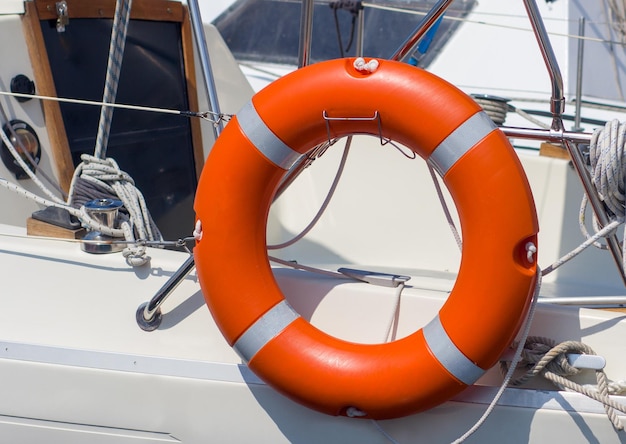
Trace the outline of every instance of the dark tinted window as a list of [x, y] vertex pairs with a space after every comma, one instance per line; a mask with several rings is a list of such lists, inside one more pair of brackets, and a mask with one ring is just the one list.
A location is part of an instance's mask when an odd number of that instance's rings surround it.
[[[237, 60], [296, 65], [298, 60], [301, 2], [290, 0], [240, 0], [214, 21]], [[366, 2], [364, 10], [364, 25], [363, 52], [366, 57], [390, 58], [418, 25], [435, 0], [410, 1], [396, 0], [392, 1]], [[354, 14], [345, 9], [336, 10], [330, 6], [336, 2], [315, 2], [313, 17], [313, 28], [311, 62], [315, 62], [344, 56], [355, 56], [356, 27], [353, 23]], [[425, 67], [434, 57], [461, 22], [451, 19], [465, 16], [475, 4], [474, 0], [454, 2], [437, 30], [435, 37], [420, 65]], [[341, 38], [343, 54], [339, 44]]]
[[[106, 156], [114, 158], [122, 169], [130, 174], [143, 194], [154, 219], [165, 238], [172, 239], [187, 236], [194, 220], [192, 202], [197, 184], [189, 119], [176, 115], [121, 109], [115, 109]], [[179, 110], [188, 110], [180, 27], [180, 23], [136, 20], [130, 20], [116, 101], [120, 103]], [[112, 24], [112, 19], [73, 19], [64, 33], [57, 32], [55, 19], [41, 23], [58, 96], [100, 101], [103, 94]], [[94, 154], [100, 111], [99, 107], [68, 103], [60, 104], [74, 163], [78, 164], [82, 153]]]

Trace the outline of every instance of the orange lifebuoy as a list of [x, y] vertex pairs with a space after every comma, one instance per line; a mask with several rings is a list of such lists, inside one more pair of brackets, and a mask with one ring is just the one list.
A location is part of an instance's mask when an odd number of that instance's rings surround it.
[[[195, 208], [203, 233], [195, 248], [197, 273], [207, 304], [224, 336], [259, 377], [285, 395], [309, 407], [333, 415], [357, 414], [370, 418], [393, 418], [425, 410], [451, 398], [476, 380], [495, 363], [514, 338], [529, 308], [537, 272], [535, 257], [527, 254], [527, 244], [536, 245], [538, 228], [532, 195], [516, 154], [506, 138], [472, 99], [437, 76], [406, 64], [383, 60], [369, 71], [357, 69], [352, 58], [312, 64], [278, 80], [256, 94], [226, 127], [209, 155], [198, 186]], [[266, 249], [266, 221], [273, 194], [285, 172], [301, 154], [330, 138], [362, 133], [378, 136], [381, 131], [383, 136], [401, 143], [428, 161], [440, 173], [458, 208], [463, 238], [462, 258], [456, 284], [437, 317], [422, 329], [402, 339], [382, 344], [357, 344], [337, 339], [315, 328], [291, 308], [280, 291], [269, 266]], [[327, 123], [324, 117], [352, 117]]]

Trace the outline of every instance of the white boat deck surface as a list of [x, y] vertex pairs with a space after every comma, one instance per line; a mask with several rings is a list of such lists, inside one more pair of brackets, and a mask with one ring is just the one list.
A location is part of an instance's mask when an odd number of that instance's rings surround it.
[[138, 327], [134, 319], [138, 306], [150, 299], [187, 257], [186, 253], [150, 248], [151, 265], [134, 268], [127, 265], [121, 254], [94, 255], [82, 251], [78, 243], [22, 237], [0, 236], [0, 247], [4, 280], [2, 294], [7, 309], [0, 312], [1, 336], [3, 340], [51, 346], [132, 354], [163, 356], [184, 359], [209, 359], [217, 361], [236, 362], [237, 357], [216, 332], [193, 272], [182, 282], [163, 307], [164, 316], [161, 328], [153, 332], [145, 332]]

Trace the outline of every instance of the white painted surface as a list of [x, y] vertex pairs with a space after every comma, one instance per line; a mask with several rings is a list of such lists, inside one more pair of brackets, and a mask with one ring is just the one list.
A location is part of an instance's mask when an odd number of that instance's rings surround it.
[[0, 3], [0, 15], [7, 14], [21, 14], [25, 12], [24, 4], [24, 0], [3, 0]]

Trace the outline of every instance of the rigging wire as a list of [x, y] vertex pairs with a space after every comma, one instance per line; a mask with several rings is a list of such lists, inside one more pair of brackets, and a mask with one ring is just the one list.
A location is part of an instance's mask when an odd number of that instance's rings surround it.
[[[500, 28], [504, 29], [522, 31], [532, 33], [532, 29], [528, 26], [514, 26], [500, 23], [496, 21], [492, 22], [481, 20], [469, 19], [461, 17], [444, 16], [443, 20], [455, 21], [463, 23], [467, 23]], [[618, 41], [574, 34], [555, 32], [548, 32], [548, 35], [558, 37], [564, 37], [572, 39], [594, 42], [615, 44], [622, 46], [626, 46], [626, 41]], [[363, 7], [368, 8], [415, 15], [422, 16], [426, 16], [425, 12], [398, 7], [363, 2]], [[487, 16], [496, 20], [503, 18], [518, 18], [521, 20], [526, 20], [529, 18], [525, 15], [521, 15], [494, 13], [476, 13], [474, 14]], [[555, 21], [570, 22], [573, 20], [551, 18], [547, 18], [543, 21]], [[611, 23], [609, 22], [601, 22], [591, 21], [587, 23], [602, 24]]]
[[53, 101], [63, 103], [67, 103], [94, 106], [102, 106], [114, 108], [177, 115], [187, 117], [196, 117], [208, 121], [213, 124], [217, 124], [221, 122], [229, 121], [232, 116], [231, 114], [216, 113], [209, 111], [204, 111], [198, 112], [187, 110], [181, 110], [125, 104], [115, 103], [108, 103], [83, 99], [67, 98], [29, 94], [17, 93], [0, 90], [0, 96], [6, 96]]

